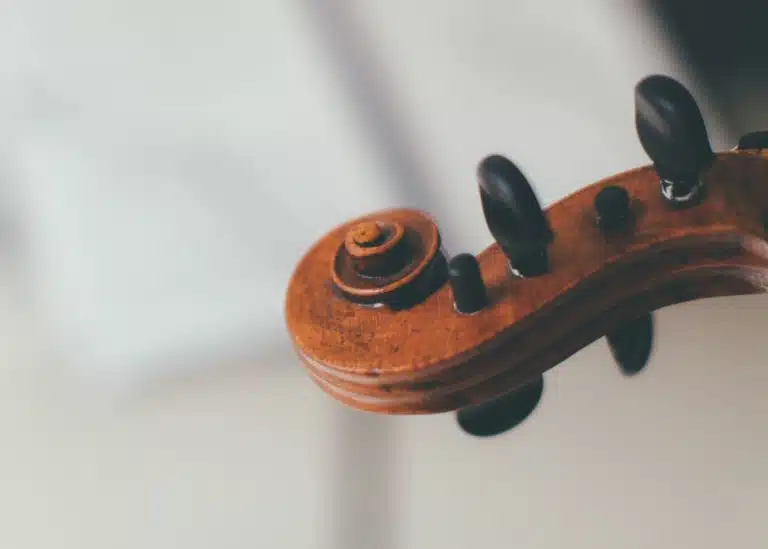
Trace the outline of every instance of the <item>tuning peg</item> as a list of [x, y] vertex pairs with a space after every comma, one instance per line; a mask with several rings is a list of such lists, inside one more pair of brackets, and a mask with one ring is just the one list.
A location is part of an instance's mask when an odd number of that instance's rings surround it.
[[647, 313], [620, 326], [606, 336], [611, 353], [623, 373], [629, 376], [637, 373], [643, 369], [647, 364], [653, 348], [653, 318], [651, 313]]
[[485, 219], [490, 232], [507, 257], [515, 274], [526, 277], [542, 274], [548, 270], [547, 247], [553, 238], [553, 234], [533, 189], [517, 166], [505, 157], [498, 155], [492, 155], [484, 159], [479, 165], [478, 172], [480, 194]]
[[755, 131], [744, 135], [739, 140], [736, 148], [737, 150], [764, 149], [768, 149], [768, 131]]
[[662, 194], [669, 202], [681, 205], [694, 202], [700, 196], [702, 187], [699, 175], [713, 163], [714, 155], [700, 110], [694, 98], [682, 84], [667, 76], [653, 75], [641, 80], [635, 88], [635, 124], [641, 144], [653, 163], [661, 181]]
[[627, 223], [632, 214], [631, 210], [629, 193], [623, 187], [617, 186], [607, 186], [600, 191], [595, 197], [594, 202], [594, 208], [598, 225], [605, 231], [610, 231], [619, 227]]
[[489, 437], [499, 435], [516, 427], [528, 418], [538, 406], [543, 392], [544, 382], [543, 376], [539, 376], [531, 382], [515, 391], [506, 394], [494, 400], [480, 404], [465, 407], [456, 412], [456, 419], [459, 426], [465, 433], [478, 437]]
[[455, 307], [460, 313], [469, 314], [479, 311], [487, 304], [488, 300], [486, 289], [477, 260], [472, 254], [463, 253], [451, 258], [448, 267], [448, 274], [453, 294]]

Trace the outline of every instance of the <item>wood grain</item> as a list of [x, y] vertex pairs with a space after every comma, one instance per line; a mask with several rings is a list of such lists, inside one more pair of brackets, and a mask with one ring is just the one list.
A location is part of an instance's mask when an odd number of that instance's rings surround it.
[[[526, 383], [632, 317], [672, 304], [710, 297], [768, 292], [768, 238], [764, 221], [768, 212], [768, 158], [755, 151], [719, 153], [715, 163], [704, 176], [707, 196], [695, 207], [676, 210], [669, 207], [660, 195], [657, 177], [651, 166], [632, 170], [595, 183], [552, 205], [545, 211], [556, 236], [550, 248], [550, 272], [526, 280], [512, 276], [502, 252], [495, 243], [477, 255], [491, 304], [473, 316], [456, 313], [449, 286], [445, 284], [418, 305], [402, 310], [353, 304], [334, 292], [328, 266], [350, 230], [350, 222], [335, 229], [318, 242], [300, 261], [289, 284], [286, 305], [286, 321], [299, 357], [316, 383], [335, 398], [355, 408], [382, 413], [438, 413], [493, 399]], [[620, 185], [630, 193], [634, 221], [621, 231], [606, 235], [597, 226], [593, 209], [594, 196], [607, 185]]]

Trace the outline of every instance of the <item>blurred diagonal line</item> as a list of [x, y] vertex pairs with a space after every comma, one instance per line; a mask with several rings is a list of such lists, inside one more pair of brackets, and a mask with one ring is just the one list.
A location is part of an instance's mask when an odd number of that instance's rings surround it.
[[[374, 50], [356, 17], [354, 0], [302, 0], [328, 51], [357, 115], [361, 120], [400, 199], [405, 205], [429, 211], [439, 219], [439, 212], [434, 211], [437, 203], [426, 189], [431, 177], [401, 110], [397, 105], [397, 95], [375, 55]], [[336, 424], [337, 434], [335, 467], [336, 527], [332, 548], [337, 549], [388, 549], [392, 548], [397, 529], [394, 500], [394, 456], [395, 440], [390, 417], [377, 417], [341, 408]]]
[[356, 16], [357, 3], [349, 0], [302, 0], [330, 54], [331, 59], [350, 97], [350, 103], [367, 130], [385, 169], [391, 174], [390, 180], [406, 205], [431, 211], [439, 218], [438, 212], [433, 212], [437, 202], [432, 199], [425, 183], [433, 179], [409, 128], [402, 110], [398, 108], [396, 89], [376, 57], [375, 51]]

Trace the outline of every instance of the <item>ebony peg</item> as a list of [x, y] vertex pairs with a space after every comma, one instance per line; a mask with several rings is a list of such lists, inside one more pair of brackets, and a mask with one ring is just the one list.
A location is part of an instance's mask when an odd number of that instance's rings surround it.
[[635, 88], [635, 122], [638, 135], [643, 148], [652, 161], [660, 179], [662, 195], [669, 202], [678, 205], [693, 204], [700, 196], [702, 190], [701, 175], [713, 162], [715, 158], [701, 113], [695, 99], [685, 87], [675, 80], [666, 76], [652, 75], [640, 81]]
[[449, 263], [448, 269], [449, 279], [453, 294], [455, 307], [460, 313], [469, 314], [479, 311], [486, 305], [488, 301], [486, 289], [482, 277], [478, 262], [474, 256], [464, 252], [452, 258]]
[[624, 374], [630, 376], [640, 372], [648, 363], [653, 347], [654, 324], [652, 314], [648, 313], [631, 320], [613, 330], [606, 337], [612, 355]]
[[768, 149], [768, 131], [755, 131], [744, 135], [738, 140], [737, 150], [747, 150], [754, 149], [752, 150]]
[[548, 269], [548, 260], [547, 247], [554, 237], [544, 213], [532, 188], [518, 167], [504, 156], [492, 155], [484, 159], [480, 164], [478, 170], [479, 188], [484, 215], [489, 230], [508, 259], [514, 273], [523, 277], [535, 276], [545, 273]]
[[477, 437], [491, 437], [499, 435], [516, 427], [522, 423], [535, 411], [542, 397], [544, 386], [543, 376], [539, 376], [520, 388], [495, 399], [481, 404], [471, 405], [456, 411], [456, 419], [459, 426], [465, 433]]
[[631, 214], [629, 194], [623, 187], [615, 186], [608, 186], [601, 190], [596, 196], [594, 200], [594, 207], [598, 225], [604, 230], [612, 230], [617, 228], [624, 224], [629, 218]]

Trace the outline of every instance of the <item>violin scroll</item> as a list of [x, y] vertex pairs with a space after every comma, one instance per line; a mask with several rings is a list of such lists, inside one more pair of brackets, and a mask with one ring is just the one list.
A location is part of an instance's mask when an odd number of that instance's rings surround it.
[[440, 235], [436, 223], [424, 213], [411, 210], [394, 210], [362, 218], [346, 224], [344, 233], [333, 254], [333, 259], [330, 263], [330, 278], [336, 291], [347, 300], [360, 305], [375, 306], [385, 304], [395, 309], [407, 307], [421, 300], [445, 281], [447, 275], [444, 255], [441, 249]]
[[745, 136], [733, 151], [713, 153], [698, 107], [688, 91], [669, 77], [650, 76], [636, 87], [636, 124], [640, 141], [653, 163], [596, 182], [543, 209], [532, 187], [514, 163], [498, 154], [482, 160], [477, 171], [481, 209], [495, 242], [479, 253], [448, 256], [442, 248], [437, 223], [424, 212], [403, 209], [376, 212], [337, 226], [311, 247], [299, 261], [288, 286], [285, 318], [293, 344], [310, 377], [333, 398], [362, 411], [397, 414], [456, 412], [459, 425], [470, 434], [487, 437], [517, 425], [532, 412], [541, 397], [544, 373], [587, 345], [604, 336], [623, 372], [631, 376], [645, 367], [652, 353], [653, 311], [676, 303], [718, 296], [755, 294], [768, 291], [768, 178], [768, 133]]

